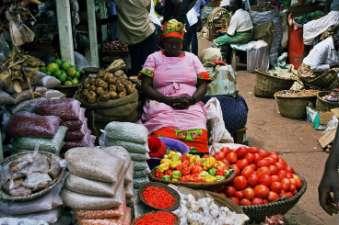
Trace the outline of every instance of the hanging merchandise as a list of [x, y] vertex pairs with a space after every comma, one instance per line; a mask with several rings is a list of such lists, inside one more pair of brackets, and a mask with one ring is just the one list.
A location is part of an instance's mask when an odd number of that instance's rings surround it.
[[288, 57], [289, 63], [293, 65], [294, 69], [298, 69], [302, 62], [304, 56], [304, 52], [303, 33], [303, 28], [301, 27], [297, 27], [299, 26], [295, 24], [289, 27], [289, 32], [288, 51]]

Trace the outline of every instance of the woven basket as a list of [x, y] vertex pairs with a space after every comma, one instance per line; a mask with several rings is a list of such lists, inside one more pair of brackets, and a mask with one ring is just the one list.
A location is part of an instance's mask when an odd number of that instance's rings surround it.
[[302, 187], [300, 189], [293, 197], [286, 199], [281, 200], [267, 204], [263, 205], [243, 206], [241, 207], [245, 214], [250, 217], [251, 221], [261, 222], [264, 221], [267, 216], [282, 214], [282, 215], [286, 214], [289, 210], [295, 206], [306, 191], [307, 187], [306, 179], [302, 178], [301, 178], [303, 183]]
[[256, 84], [254, 90], [255, 96], [259, 97], [268, 98], [273, 98], [274, 94], [275, 93], [282, 90], [288, 90], [293, 85], [294, 81], [295, 80], [289, 79], [276, 77], [260, 71], [256, 71]]
[[[172, 188], [171, 188], [164, 184], [160, 183], [151, 182], [144, 185], [139, 189], [139, 194], [138, 192], [139, 198], [145, 205], [146, 205], [151, 208], [158, 210], [174, 211], [175, 210], [180, 206], [180, 196], [177, 191], [176, 191]], [[148, 187], [151, 186], [152, 186], [164, 188], [168, 192], [174, 197], [176, 201], [172, 207], [166, 209], [154, 207], [155, 206], [150, 206], [144, 198], [142, 194], [147, 186]]]
[[153, 169], [150, 175], [149, 175], [151, 180], [157, 182], [168, 184], [178, 185], [191, 188], [194, 189], [213, 190], [217, 191], [218, 190], [230, 183], [234, 178], [236, 174], [235, 173], [232, 169], [229, 177], [221, 181], [213, 183], [205, 183], [185, 182], [168, 182], [158, 178], [154, 175], [155, 171], [155, 169]]
[[325, 73], [311, 80], [304, 80], [305, 86], [312, 88], [315, 88], [329, 90], [335, 88], [338, 84], [337, 72], [331, 71], [329, 73]]
[[[26, 196], [11, 196], [6, 193], [0, 188], [0, 200], [5, 201], [13, 201], [20, 202], [29, 201], [40, 197], [46, 194], [50, 191], [58, 184], [64, 180], [66, 176], [66, 170], [65, 168], [61, 168], [61, 172], [59, 174], [58, 178], [55, 179], [50, 183], [49, 187], [33, 194]], [[1, 162], [0, 166], [3, 167], [10, 163], [11, 161], [15, 160], [24, 155], [28, 153], [33, 153], [30, 151], [24, 151], [8, 157]], [[59, 157], [51, 153], [43, 151], [42, 151], [38, 153], [45, 155], [50, 158], [51, 156], [55, 157], [59, 158]]]
[[293, 119], [305, 119], [306, 117], [306, 106], [310, 104], [310, 103], [315, 104], [316, 100], [316, 94], [308, 96], [294, 96], [292, 95], [287, 97], [282, 95], [288, 92], [292, 93], [296, 91], [280, 91], [276, 93], [275, 92], [274, 97], [277, 103], [280, 114], [285, 117]]
[[330, 91], [321, 91], [323, 92], [319, 92], [317, 97], [316, 104], [316, 110], [318, 111], [327, 112], [325, 111], [330, 111], [331, 109], [339, 107], [339, 102], [331, 102], [326, 100], [321, 97], [325, 97], [323, 96], [330, 94]]

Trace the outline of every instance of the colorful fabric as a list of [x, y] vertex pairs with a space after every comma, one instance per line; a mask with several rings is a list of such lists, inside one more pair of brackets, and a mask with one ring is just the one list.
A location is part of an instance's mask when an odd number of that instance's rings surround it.
[[170, 21], [165, 22], [162, 28], [163, 32], [161, 36], [163, 38], [173, 38], [184, 39], [184, 24], [180, 22], [175, 19], [168, 20]]
[[162, 142], [159, 138], [151, 136], [149, 136], [148, 139], [148, 146], [150, 151], [149, 154], [151, 158], [163, 158], [163, 157], [166, 153], [167, 149], [166, 144]]
[[238, 32], [233, 36], [231, 36], [227, 34], [225, 34], [217, 38], [213, 41], [214, 45], [219, 46], [225, 45], [228, 44], [243, 44], [247, 43], [251, 41], [253, 36], [252, 29], [251, 31], [245, 32]]
[[167, 137], [176, 139], [182, 141], [189, 146], [191, 151], [201, 153], [208, 153], [208, 134], [207, 130], [203, 129], [197, 129], [181, 130], [173, 128], [162, 128], [160, 129], [155, 131], [151, 134], [152, 136], [161, 137]]
[[[200, 79], [209, 80], [210, 78], [196, 55], [185, 51], [182, 56], [176, 57], [166, 57], [161, 50], [152, 54], [147, 59], [143, 71], [149, 71], [153, 71], [153, 86], [157, 91], [166, 96], [172, 97], [187, 96], [192, 96], [196, 90], [197, 80]], [[152, 100], [147, 100], [143, 108], [142, 121], [149, 131], [151, 133], [162, 128], [174, 128], [180, 130], [203, 129], [207, 129], [206, 126], [207, 120], [203, 102], [199, 102], [191, 106], [187, 109], [181, 110], [177, 110], [166, 104]], [[142, 72], [141, 76], [148, 74]]]

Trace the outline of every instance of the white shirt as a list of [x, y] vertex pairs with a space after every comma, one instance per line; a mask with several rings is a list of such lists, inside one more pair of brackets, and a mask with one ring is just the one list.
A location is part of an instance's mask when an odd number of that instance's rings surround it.
[[227, 33], [232, 36], [237, 32], [244, 32], [253, 29], [253, 25], [249, 12], [246, 12], [248, 11], [242, 9], [238, 9], [232, 16], [230, 20], [230, 23], [228, 28]]
[[322, 41], [316, 45], [314, 47], [310, 52], [307, 57], [304, 58], [303, 63], [311, 67], [312, 70], [320, 72], [323, 71], [330, 69], [330, 66], [339, 63], [339, 52], [335, 49], [334, 44], [333, 38], [332, 37], [328, 37], [328, 38]]

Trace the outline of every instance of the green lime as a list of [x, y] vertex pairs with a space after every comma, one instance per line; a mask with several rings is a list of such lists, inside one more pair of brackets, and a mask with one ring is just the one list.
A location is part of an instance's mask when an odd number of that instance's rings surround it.
[[75, 77], [72, 81], [73, 86], [74, 85], [79, 84], [79, 80], [76, 78]]
[[67, 80], [64, 84], [67, 86], [72, 86], [73, 85], [72, 81]]
[[48, 72], [46, 67], [44, 66], [40, 68], [40, 71], [44, 73], [47, 73]]
[[57, 63], [59, 67], [62, 67], [63, 61], [60, 59], [56, 59], [55, 61], [56, 65]]
[[57, 78], [59, 79], [60, 75], [61, 77], [62, 71], [61, 70], [57, 70], [53, 72], [52, 75], [53, 75]]
[[59, 80], [63, 82], [65, 82], [67, 79], [67, 74], [65, 72], [61, 72], [61, 75], [59, 76]]
[[81, 74], [80, 71], [77, 71], [75, 76], [76, 78], [80, 78]]
[[67, 71], [72, 65], [70, 63], [66, 62], [65, 61], [62, 65], [63, 70]]
[[72, 77], [76, 77], [77, 71], [75, 68], [76, 67], [71, 67], [69, 68], [68, 68], [67, 72], [68, 76]]
[[58, 64], [54, 63], [50, 63], [49, 65], [48, 63], [47, 69], [48, 73], [54, 74], [55, 72], [59, 70], [59, 68]]

